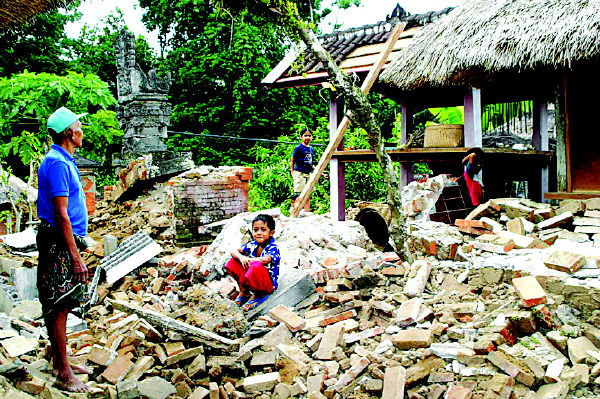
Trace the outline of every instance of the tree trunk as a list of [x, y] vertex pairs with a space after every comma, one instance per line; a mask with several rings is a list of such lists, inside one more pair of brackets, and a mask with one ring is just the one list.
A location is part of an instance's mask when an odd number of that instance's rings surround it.
[[389, 230], [390, 234], [395, 245], [395, 251], [406, 259], [409, 255], [405, 244], [406, 240], [405, 218], [402, 209], [401, 194], [399, 180], [389, 155], [385, 151], [380, 128], [367, 97], [358, 86], [353, 83], [349, 76], [338, 67], [330, 55], [322, 46], [313, 31], [300, 21], [298, 25], [298, 32], [303, 41], [316, 57], [321, 61], [331, 77], [333, 86], [340, 92], [344, 94], [347, 106], [353, 113], [353, 120], [367, 132], [370, 149], [374, 152], [383, 172], [384, 181], [386, 185], [388, 196], [388, 200], [392, 213], [392, 219]]

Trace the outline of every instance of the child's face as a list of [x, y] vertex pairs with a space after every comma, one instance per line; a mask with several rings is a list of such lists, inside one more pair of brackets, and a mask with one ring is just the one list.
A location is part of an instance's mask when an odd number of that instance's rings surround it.
[[307, 131], [303, 133], [301, 137], [302, 143], [305, 145], [309, 145], [313, 138], [312, 133], [311, 133]]
[[275, 231], [270, 229], [264, 221], [260, 221], [253, 222], [252, 229], [252, 235], [254, 239], [259, 244], [263, 244], [272, 237]]

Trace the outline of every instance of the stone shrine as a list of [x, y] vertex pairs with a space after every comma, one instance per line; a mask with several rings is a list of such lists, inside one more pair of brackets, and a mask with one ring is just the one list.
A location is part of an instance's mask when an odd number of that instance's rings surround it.
[[117, 65], [117, 85], [119, 106], [117, 112], [119, 123], [124, 132], [123, 145], [123, 154], [140, 154], [166, 151], [166, 146], [161, 140], [167, 137], [167, 129], [172, 111], [172, 107], [168, 101], [167, 96], [171, 81], [170, 73], [164, 78], [158, 77], [155, 68], [146, 73], [141, 68], [136, 62], [135, 53], [135, 38], [132, 32], [122, 29], [115, 42], [115, 49]]

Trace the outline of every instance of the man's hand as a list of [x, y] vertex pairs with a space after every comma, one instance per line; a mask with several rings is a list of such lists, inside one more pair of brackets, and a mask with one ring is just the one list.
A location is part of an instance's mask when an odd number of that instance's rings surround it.
[[74, 259], [74, 275], [77, 281], [81, 282], [82, 283], [86, 283], [88, 279], [88, 269], [87, 267], [81, 258], [82, 257], [77, 257], [77, 259]]

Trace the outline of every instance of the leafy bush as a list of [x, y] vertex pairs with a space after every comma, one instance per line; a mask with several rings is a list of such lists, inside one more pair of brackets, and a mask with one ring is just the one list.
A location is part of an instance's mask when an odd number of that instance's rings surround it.
[[107, 84], [94, 75], [69, 72], [64, 76], [45, 73], [36, 73], [26, 72], [7, 78], [0, 78], [0, 142], [3, 158], [10, 154], [19, 156], [18, 159], [25, 165], [42, 156], [49, 139], [46, 129], [47, 120], [51, 113], [63, 105], [77, 113], [86, 112], [91, 114], [82, 120], [92, 124], [83, 128], [85, 142], [80, 154], [93, 160], [110, 164], [111, 152], [119, 150], [123, 133], [119, 128], [114, 112], [105, 110], [118, 104], [109, 90]]

